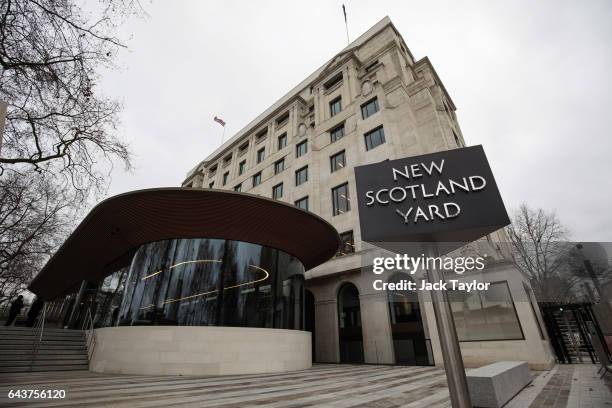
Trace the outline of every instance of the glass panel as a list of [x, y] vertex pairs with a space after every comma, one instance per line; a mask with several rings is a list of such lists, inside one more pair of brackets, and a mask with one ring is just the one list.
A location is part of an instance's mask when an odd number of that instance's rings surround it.
[[523, 335], [514, 306], [507, 283], [506, 281], [491, 283], [488, 291], [481, 292], [449, 291], [449, 298], [459, 339], [461, 341], [504, 340], [515, 340], [523, 339]]
[[348, 184], [344, 184], [333, 189], [332, 188], [333, 211], [333, 215], [338, 215], [342, 213], [346, 212], [350, 210], [350, 205], [348, 195]]
[[307, 141], [304, 141], [296, 146], [296, 157], [299, 157], [307, 153]]
[[344, 124], [343, 124], [339, 126], [338, 126], [330, 131], [330, 133], [331, 143], [332, 143], [338, 140], [344, 136]]
[[377, 112], [378, 112], [379, 108], [377, 99], [374, 99], [361, 106], [362, 114], [363, 119], [365, 119]]
[[365, 135], [366, 150], [370, 150], [380, 145], [381, 144], [385, 143], [385, 139], [383, 126], [376, 129], [366, 134]]
[[295, 202], [295, 205], [300, 208], [306, 210], [308, 210], [308, 197], [305, 197]]
[[119, 315], [120, 325], [212, 325], [302, 329], [303, 325], [302, 312], [304, 268], [296, 258], [275, 249], [249, 243], [211, 239], [177, 239], [150, 243], [139, 248], [134, 257], [128, 277]]

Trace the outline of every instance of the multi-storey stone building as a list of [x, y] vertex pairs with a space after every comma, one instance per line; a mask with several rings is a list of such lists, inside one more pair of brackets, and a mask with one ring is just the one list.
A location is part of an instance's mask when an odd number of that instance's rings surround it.
[[[417, 295], [375, 291], [371, 286], [372, 273], [366, 260], [373, 247], [361, 241], [353, 170], [355, 166], [461, 147], [466, 145], [455, 113], [456, 107], [428, 58], [415, 59], [389, 18], [385, 17], [289, 92], [190, 171], [183, 183], [184, 187], [226, 189], [256, 194], [288, 202], [319, 215], [332, 223], [342, 237], [343, 245], [335, 259], [306, 272], [306, 320], [313, 332], [314, 361], [339, 362], [441, 364], [442, 360], [431, 300], [424, 294]], [[468, 366], [499, 360], [528, 360], [533, 367], [549, 367], [553, 361], [538, 308], [534, 305], [527, 279], [508, 261], [509, 255], [503, 246], [503, 231], [481, 240], [490, 261], [481, 279], [493, 283], [494, 299], [488, 301], [485, 294], [472, 294], [453, 303], [464, 359]], [[396, 274], [384, 279], [399, 279]]]

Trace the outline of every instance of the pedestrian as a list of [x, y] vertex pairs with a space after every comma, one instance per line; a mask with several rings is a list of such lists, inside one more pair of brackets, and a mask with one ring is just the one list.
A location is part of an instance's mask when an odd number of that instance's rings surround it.
[[44, 302], [41, 298], [37, 296], [30, 307], [30, 308], [27, 315], [27, 319], [26, 326], [29, 327], [33, 327], [38, 316], [44, 304]]
[[17, 316], [20, 312], [23, 307], [24, 303], [23, 302], [23, 296], [19, 295], [16, 300], [11, 303], [11, 308], [10, 306], [8, 318], [4, 326], [8, 326], [12, 325]]

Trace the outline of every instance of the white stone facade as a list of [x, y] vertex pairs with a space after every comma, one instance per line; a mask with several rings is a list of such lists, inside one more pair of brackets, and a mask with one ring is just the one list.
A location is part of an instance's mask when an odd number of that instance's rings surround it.
[[[354, 252], [333, 259], [306, 273], [306, 286], [314, 295], [316, 307], [315, 362], [339, 362], [337, 294], [342, 282], [351, 282], [359, 288], [365, 363], [395, 363], [387, 301], [384, 293], [376, 292], [365, 282], [372, 277], [362, 259], [373, 247], [361, 241], [356, 200], [354, 166], [466, 146], [455, 113], [455, 106], [428, 58], [415, 60], [398, 31], [387, 16], [357, 39], [215, 151], [191, 171], [183, 183], [183, 187], [235, 189], [240, 185], [240, 191], [272, 197], [274, 186], [283, 185], [281, 200], [292, 204], [308, 196], [308, 210], [326, 219], [341, 233], [352, 231]], [[533, 367], [546, 368], [552, 366], [553, 358], [547, 341], [540, 336], [536, 321], [528, 303], [515, 305], [524, 335], [524, 340], [475, 342], [462, 342], [462, 348], [467, 366], [474, 366], [495, 361], [523, 358]], [[437, 365], [442, 365], [442, 360], [431, 303], [421, 298], [424, 325]], [[496, 268], [482, 279], [489, 281], [508, 280], [514, 299], [518, 299], [525, 278], [514, 267], [507, 267], [500, 278]], [[348, 182], [350, 210], [333, 214], [332, 188]], [[364, 135], [381, 126], [384, 130], [385, 142], [368, 150]], [[379, 111], [364, 119], [361, 107], [376, 97]], [[332, 172], [330, 156], [345, 151], [345, 165]], [[308, 167], [308, 181], [296, 186], [296, 170]], [[333, 142], [330, 131], [343, 123], [345, 136]], [[498, 250], [491, 244], [490, 251], [500, 258], [510, 256], [502, 243]], [[333, 115], [329, 104], [341, 97], [341, 111]], [[489, 242], [506, 240], [502, 230], [488, 236]], [[308, 145], [307, 153], [297, 157], [297, 146], [306, 140]], [[253, 177], [261, 172], [261, 184], [253, 185]], [[282, 171], [275, 172], [275, 165], [284, 159]], [[286, 135], [286, 145], [279, 144], [279, 137]], [[258, 161], [258, 151], [265, 151], [263, 160]]]

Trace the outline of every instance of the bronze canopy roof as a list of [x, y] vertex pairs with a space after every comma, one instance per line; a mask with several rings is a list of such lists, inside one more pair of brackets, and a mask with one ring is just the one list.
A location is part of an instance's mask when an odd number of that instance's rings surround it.
[[156, 188], [136, 191], [114, 196], [95, 206], [29, 285], [30, 290], [46, 300], [59, 296], [78, 286], [82, 280], [99, 281], [115, 270], [129, 265], [135, 252], [141, 245], [155, 241], [178, 238], [213, 238], [244, 241], [275, 248], [290, 254], [301, 260], [307, 270], [329, 260], [336, 252], [340, 243], [337, 232], [328, 222], [313, 214], [288, 204], [254, 195], [223, 190], [178, 188]]

